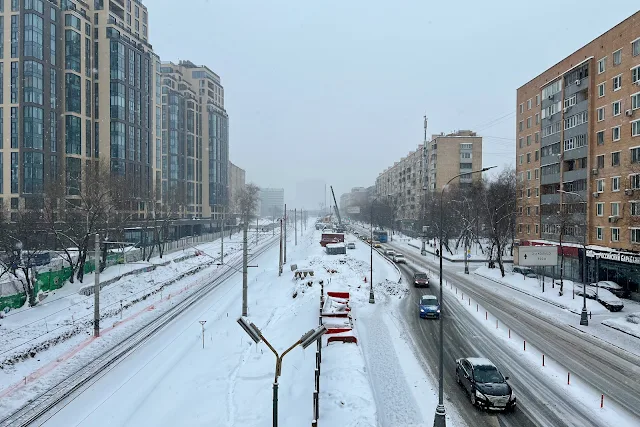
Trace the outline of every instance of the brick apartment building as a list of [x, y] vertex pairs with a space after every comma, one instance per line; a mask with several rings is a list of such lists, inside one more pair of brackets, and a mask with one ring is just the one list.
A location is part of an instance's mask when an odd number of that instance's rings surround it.
[[565, 276], [580, 281], [613, 280], [637, 291], [640, 280], [640, 13], [638, 12], [517, 89], [516, 169], [519, 183], [518, 200], [517, 235], [520, 245], [569, 243], [562, 248], [565, 255]]

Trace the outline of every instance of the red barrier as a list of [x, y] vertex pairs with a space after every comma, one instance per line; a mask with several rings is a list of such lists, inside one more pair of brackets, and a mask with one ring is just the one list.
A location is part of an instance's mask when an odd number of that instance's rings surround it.
[[327, 330], [326, 334], [333, 334], [347, 332], [352, 331], [352, 328], [327, 328]]
[[350, 298], [350, 293], [348, 292], [344, 292], [328, 291], [327, 294], [327, 296], [339, 298], [348, 299]]

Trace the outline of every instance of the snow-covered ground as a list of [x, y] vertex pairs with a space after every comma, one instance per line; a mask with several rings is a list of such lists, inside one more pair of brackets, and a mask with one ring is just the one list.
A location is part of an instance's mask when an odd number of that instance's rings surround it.
[[[260, 267], [249, 270], [249, 320], [257, 325], [278, 351], [288, 348], [305, 332], [317, 326], [321, 279], [325, 284], [325, 290], [349, 291], [358, 344], [324, 343], [320, 384], [320, 423], [324, 425], [367, 426], [422, 426], [431, 424], [437, 401], [437, 391], [415, 356], [395, 314], [407, 292], [406, 284], [400, 282], [398, 269], [375, 252], [373, 273], [376, 304], [369, 304], [369, 247], [360, 242], [344, 256], [328, 256], [319, 245], [319, 233], [309, 227], [296, 247], [290, 234], [288, 244], [287, 265], [279, 278], [277, 270], [278, 245], [251, 261]], [[271, 425], [273, 380], [276, 359], [263, 342], [256, 346], [235, 322], [241, 311], [242, 275], [236, 274], [221, 284], [138, 349], [111, 367], [93, 384], [54, 413], [44, 426], [179, 425], [192, 426], [217, 425], [259, 427]], [[214, 278], [219, 267], [211, 266], [176, 282], [173, 297], [153, 298], [149, 307], [114, 325], [122, 328], [106, 328], [99, 340], [83, 337], [84, 343], [68, 341], [54, 348], [67, 351], [49, 358], [53, 349], [37, 356], [50, 361], [49, 367], [23, 387], [14, 388], [0, 401], [0, 416], [47, 387], [118, 339], [190, 293], [206, 280]], [[315, 346], [306, 349], [296, 348], [284, 358], [279, 384], [279, 418], [281, 427], [309, 425], [313, 417], [312, 399], [314, 386]], [[308, 280], [296, 281], [288, 267], [292, 264], [315, 270], [312, 287], [307, 285]], [[461, 425], [454, 410], [449, 410], [450, 426]], [[202, 328], [199, 321], [205, 321], [203, 346]]]
[[606, 325], [622, 331], [635, 337], [640, 339], [640, 310], [639, 312], [629, 313], [625, 313], [624, 317], [620, 317], [603, 320], [605, 321], [601, 322]]
[[[47, 374], [56, 370], [70, 360], [77, 358], [77, 352], [86, 347], [93, 348], [94, 353], [105, 346], [105, 342], [119, 339], [161, 311], [163, 303], [166, 309], [174, 302], [184, 297], [204, 283], [223, 273], [228, 268], [214, 265], [219, 262], [220, 242], [216, 241], [166, 255], [162, 259], [154, 258], [146, 266], [153, 265], [172, 260], [168, 265], [135, 275], [127, 276], [101, 290], [101, 307], [103, 336], [110, 335], [101, 344], [93, 343], [91, 338], [94, 297], [77, 294], [78, 289], [94, 281], [93, 274], [87, 275], [83, 285], [79, 283], [69, 284], [54, 292], [38, 306], [11, 311], [8, 316], [0, 321], [0, 395], [4, 403], [15, 395], [17, 401], [32, 395], [51, 381]], [[129, 271], [146, 267], [144, 263], [116, 265], [106, 269], [101, 275], [101, 282], [111, 279]], [[229, 239], [225, 239], [225, 264], [241, 258], [239, 235], [235, 234]], [[263, 233], [258, 236], [259, 248], [272, 238], [270, 233]], [[202, 254], [179, 262], [172, 261], [193, 253], [197, 250]], [[70, 371], [74, 364], [65, 365]]]

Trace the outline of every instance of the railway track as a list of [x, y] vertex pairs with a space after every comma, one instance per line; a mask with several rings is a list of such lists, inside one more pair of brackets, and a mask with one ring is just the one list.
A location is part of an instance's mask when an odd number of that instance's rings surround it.
[[[47, 390], [29, 401], [15, 412], [0, 420], [0, 427], [28, 426], [34, 423], [78, 392], [99, 378], [102, 373], [130, 354], [186, 310], [235, 274], [242, 265], [240, 260], [229, 265], [227, 270], [219, 276], [202, 286], [155, 318], [151, 320], [139, 329], [105, 351], [88, 363], [79, 368], [70, 375]], [[268, 250], [277, 243], [278, 239], [274, 238], [252, 254], [249, 259], [254, 259]]]

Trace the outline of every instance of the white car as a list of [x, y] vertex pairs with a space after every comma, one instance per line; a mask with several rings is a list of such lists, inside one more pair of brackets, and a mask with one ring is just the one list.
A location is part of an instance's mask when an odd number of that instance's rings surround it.
[[617, 283], [612, 281], [607, 280], [605, 281], [600, 281], [596, 284], [592, 284], [592, 286], [598, 286], [599, 288], [603, 288], [608, 290], [618, 297], [630, 297], [630, 292], [624, 288], [624, 287]]
[[393, 256], [393, 261], [396, 263], [405, 263], [406, 265], [406, 260], [403, 254], [397, 253]]
[[616, 296], [608, 290], [603, 288], [597, 289], [597, 295], [596, 299], [606, 308], [610, 311], [614, 312], [621, 311], [624, 306], [623, 302]]
[[385, 255], [392, 257], [395, 255], [395, 251], [392, 249], [386, 249], [384, 252]]
[[355, 249], [356, 247], [354, 242], [351, 242], [347, 243], [347, 249]]

